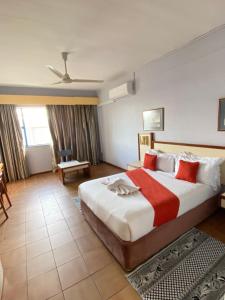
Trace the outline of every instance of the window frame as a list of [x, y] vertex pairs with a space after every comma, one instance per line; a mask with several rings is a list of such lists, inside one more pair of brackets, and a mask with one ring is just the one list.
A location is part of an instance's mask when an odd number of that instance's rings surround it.
[[[23, 108], [27, 108], [30, 107], [34, 108], [35, 106], [36, 108], [45, 107], [46, 109], [46, 106], [42, 105], [27, 105], [25, 106], [17, 106], [16, 109], [20, 109], [21, 118], [22, 124], [22, 126], [20, 126], [22, 132], [23, 138], [23, 143], [25, 148], [37, 147], [44, 146], [51, 146], [52, 144], [52, 142], [40, 144], [29, 145], [28, 143], [28, 139], [26, 127], [24, 119]], [[49, 127], [49, 131], [50, 133], [50, 129]], [[51, 133], [50, 134], [51, 136]]]

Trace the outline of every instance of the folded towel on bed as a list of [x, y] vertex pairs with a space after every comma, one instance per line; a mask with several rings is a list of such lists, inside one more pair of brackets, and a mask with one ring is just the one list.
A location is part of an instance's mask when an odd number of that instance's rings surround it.
[[137, 192], [140, 188], [135, 186], [131, 186], [127, 184], [126, 183], [123, 179], [119, 178], [110, 179], [108, 178], [103, 182], [102, 183], [106, 185], [109, 190], [116, 193], [118, 195], [128, 195]]

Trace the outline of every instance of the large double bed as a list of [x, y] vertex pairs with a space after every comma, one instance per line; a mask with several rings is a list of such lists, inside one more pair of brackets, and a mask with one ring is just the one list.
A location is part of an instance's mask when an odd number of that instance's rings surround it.
[[[84, 217], [99, 237], [125, 270], [131, 270], [143, 262], [191, 228], [199, 223], [213, 213], [218, 207], [218, 199], [219, 189], [214, 189], [209, 185], [201, 183], [193, 183], [176, 179], [173, 173], [169, 173], [160, 171], [153, 171], [144, 169], [144, 171], [168, 189], [178, 197], [180, 202], [178, 212], [176, 218], [159, 226], [154, 226], [154, 217], [155, 213], [153, 208], [148, 202], [141, 192], [136, 193], [124, 196], [118, 195], [107, 189], [103, 183], [105, 179], [101, 178], [83, 183], [79, 188], [79, 193]], [[183, 151], [200, 152], [199, 154], [204, 155], [207, 151], [207, 155], [225, 157], [225, 147], [217, 147], [198, 145], [177, 144], [165, 142], [160, 142], [152, 141], [153, 147], [164, 151], [177, 152]], [[111, 176], [110, 179], [120, 178], [130, 186], [135, 185], [125, 172]], [[221, 169], [224, 173], [224, 164]]]

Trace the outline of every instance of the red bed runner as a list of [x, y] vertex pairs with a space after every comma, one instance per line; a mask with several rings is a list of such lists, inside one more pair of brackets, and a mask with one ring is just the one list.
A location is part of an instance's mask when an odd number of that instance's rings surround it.
[[127, 171], [126, 174], [132, 181], [136, 186], [140, 187], [140, 191], [144, 196], [151, 204], [154, 209], [155, 213], [154, 222], [154, 226], [159, 226], [177, 217], [180, 202], [178, 197], [147, 173], [142, 169], [137, 169], [135, 170]]

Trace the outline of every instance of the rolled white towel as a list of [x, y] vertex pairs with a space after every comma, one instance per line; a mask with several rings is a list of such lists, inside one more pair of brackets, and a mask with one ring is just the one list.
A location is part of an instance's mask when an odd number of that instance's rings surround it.
[[107, 185], [107, 187], [110, 191], [114, 192], [118, 195], [128, 195], [137, 192], [140, 188], [135, 186], [131, 186], [127, 184], [126, 183], [123, 179], [119, 178], [110, 179], [108, 178], [103, 182], [102, 183], [106, 185]]

